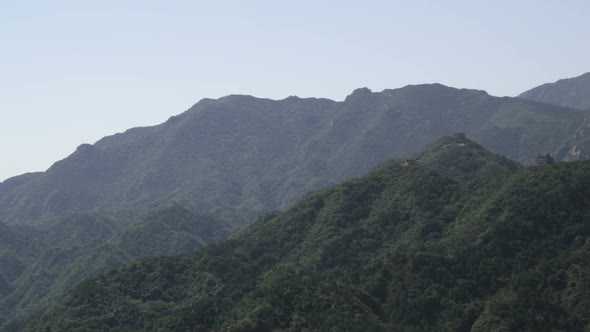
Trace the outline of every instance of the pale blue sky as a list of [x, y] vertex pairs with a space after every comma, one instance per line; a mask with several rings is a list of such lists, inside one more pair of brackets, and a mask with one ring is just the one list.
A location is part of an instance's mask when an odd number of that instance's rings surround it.
[[513, 95], [542, 83], [579, 75], [590, 70], [590, 1], [473, 1], [172, 1], [109, 1], [16, 1], [0, 0], [0, 180], [29, 171], [46, 170], [54, 161], [64, 158], [82, 143], [93, 143], [100, 138], [136, 126], [154, 125], [185, 110], [200, 99], [238, 93], [278, 99], [291, 95], [325, 97], [341, 100], [355, 88], [366, 86], [375, 91], [418, 83], [439, 82], [450, 86], [483, 89], [494, 95]]

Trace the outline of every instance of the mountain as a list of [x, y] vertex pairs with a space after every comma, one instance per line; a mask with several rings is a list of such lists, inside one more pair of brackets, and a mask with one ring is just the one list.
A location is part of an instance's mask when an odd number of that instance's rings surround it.
[[142, 215], [176, 202], [196, 212], [214, 215], [234, 225], [241, 225], [263, 212], [285, 209], [305, 194], [365, 173], [389, 158], [410, 156], [441, 136], [464, 132], [492, 151], [524, 163], [532, 163], [538, 152], [555, 152], [583, 121], [585, 112], [514, 98], [495, 98], [482, 91], [451, 88], [437, 84], [412, 86], [375, 93], [365, 88], [356, 90], [341, 103], [325, 99], [289, 97], [283, 100], [260, 99], [249, 96], [232, 95], [215, 100], [204, 99], [182, 114], [158, 126], [132, 129], [103, 139], [93, 144], [82, 144], [72, 155], [56, 163], [46, 172], [23, 175], [0, 183], [0, 219], [8, 224], [49, 222], [75, 213], [93, 212], [111, 216], [121, 223], [132, 224]]
[[46, 225], [40, 229], [34, 228], [21, 229], [0, 224], [0, 327], [9, 320], [16, 325], [31, 314], [49, 304], [64, 293], [86, 278], [94, 277], [136, 259], [149, 256], [181, 255], [193, 253], [210, 243], [214, 243], [226, 238], [229, 233], [229, 225], [210, 216], [201, 215], [188, 211], [177, 204], [146, 216], [141, 222], [122, 229], [117, 220], [98, 214], [78, 214]]
[[407, 162], [389, 161], [367, 175], [308, 195], [286, 211], [261, 216], [228, 241], [208, 247], [191, 256], [143, 259], [80, 284], [57, 303], [27, 325], [27, 329], [80, 331], [93, 330], [291, 331], [312, 330], [380, 331], [387, 330], [420, 331], [549, 331], [580, 331], [590, 328], [590, 217], [590, 161], [521, 168], [505, 158], [491, 154], [462, 135], [444, 138]]
[[501, 175], [508, 171], [513, 170], [519, 167], [517, 163], [504, 157], [493, 154], [486, 150], [480, 145], [471, 140], [467, 139], [464, 134], [456, 134], [451, 136], [445, 137], [428, 146], [415, 155], [415, 163], [419, 165], [443, 172], [447, 175], [465, 177], [475, 177]]
[[529, 90], [519, 95], [520, 98], [558, 105], [566, 107], [581, 109], [585, 110], [590, 108], [590, 72], [577, 77], [558, 80], [557, 82], [544, 84]]
[[[519, 97], [522, 98], [556, 105], [590, 111], [590, 73], [586, 73], [578, 77], [560, 80], [554, 83], [547, 83], [522, 93]], [[555, 152], [558, 159], [566, 161], [586, 160], [590, 159], [590, 131], [588, 130], [590, 121], [590, 117], [586, 117], [584, 121], [569, 137], [565, 139], [561, 147]]]
[[[0, 221], [23, 245], [7, 247], [9, 243], [0, 243], [0, 259], [8, 268], [0, 273], [0, 323], [21, 321], [34, 311], [45, 306], [85, 278], [91, 277], [140, 257], [191, 253], [207, 244], [216, 242], [261, 213], [286, 209], [306, 194], [363, 174], [391, 157], [408, 157], [439, 137], [457, 132], [466, 132], [468, 137], [475, 138], [485, 147], [523, 163], [532, 163], [538, 152], [564, 151], [564, 139], [569, 138], [583, 122], [587, 112], [516, 98], [495, 98], [479, 90], [456, 89], [437, 84], [410, 86], [376, 93], [365, 88], [356, 90], [341, 103], [325, 99], [289, 97], [282, 101], [235, 95], [214, 100], [205, 98], [185, 112], [157, 126], [133, 129], [102, 139], [94, 144], [82, 144], [74, 153], [45, 172], [22, 175], [0, 183]], [[487, 161], [482, 169], [470, 159], [464, 164], [442, 165], [451, 174], [460, 173], [469, 178], [502, 174], [504, 160]], [[167, 221], [147, 222], [145, 216], [156, 211], [166, 211], [172, 205], [186, 212], [168, 214]], [[184, 213], [202, 217], [209, 221], [204, 224], [192, 217], [180, 217]]]

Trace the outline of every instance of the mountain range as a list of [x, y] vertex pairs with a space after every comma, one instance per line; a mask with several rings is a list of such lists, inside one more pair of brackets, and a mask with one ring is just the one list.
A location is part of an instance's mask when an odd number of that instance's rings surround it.
[[202, 100], [190, 109], [158, 126], [132, 129], [124, 133], [104, 138], [93, 145], [82, 144], [72, 155], [56, 163], [46, 172], [29, 174], [7, 180], [0, 184], [0, 219], [7, 223], [42, 222], [80, 212], [104, 213], [128, 223], [136, 221], [142, 213], [164, 207], [174, 201], [194, 211], [216, 215], [234, 225], [241, 225], [260, 213], [287, 208], [306, 193], [361, 175], [388, 159], [409, 156], [441, 136], [464, 132], [490, 150], [523, 163], [533, 163], [537, 153], [552, 153], [558, 151], [582, 123], [588, 112], [514, 98], [496, 98], [482, 91], [451, 88], [435, 84], [412, 86], [374, 93], [365, 88], [356, 90], [342, 102], [321, 99], [292, 97], [277, 101], [246, 96], [230, 96], [214, 100]]
[[329, 330], [348, 331], [581, 331], [590, 327], [590, 215], [590, 161], [524, 168], [507, 159], [492, 154], [461, 134], [440, 140], [417, 155], [415, 163], [387, 162], [365, 176], [309, 195], [285, 212], [261, 216], [232, 239], [209, 247], [192, 256], [144, 259], [82, 283], [28, 325], [30, 329], [81, 331], [107, 330], [120, 331], [277, 331]]
[[[489, 96], [485, 91], [451, 88], [436, 83], [375, 92], [365, 88], [356, 90], [342, 102], [325, 99], [290, 97], [279, 101], [238, 95], [202, 100], [185, 112], [157, 126], [133, 129], [103, 139], [92, 145], [84, 143], [71, 155], [44, 172], [21, 175], [0, 183], [0, 322], [8, 330], [18, 330], [27, 324], [30, 315], [52, 305], [56, 299], [84, 279], [96, 276], [142, 257], [185, 255], [225, 239], [231, 234], [241, 242], [255, 228], [276, 217], [276, 211], [286, 211], [307, 194], [367, 173], [392, 158], [415, 158], [430, 171], [463, 184], [480, 177], [504, 177], [524, 165], [533, 164], [538, 153], [553, 153], [557, 160], [584, 160], [590, 155], [588, 111], [571, 106], [581, 93], [564, 96], [561, 105], [549, 104], [536, 95], [526, 93], [517, 98]], [[479, 142], [481, 147], [463, 136], [447, 138], [456, 143], [438, 143], [414, 155], [435, 139], [461, 131]], [[585, 75], [568, 81], [583, 92]], [[470, 153], [446, 153], [451, 146], [461, 147]], [[245, 225], [259, 215], [259, 221]], [[56, 321], [49, 322], [51, 326], [61, 326]], [[485, 148], [504, 157], [489, 154]]]

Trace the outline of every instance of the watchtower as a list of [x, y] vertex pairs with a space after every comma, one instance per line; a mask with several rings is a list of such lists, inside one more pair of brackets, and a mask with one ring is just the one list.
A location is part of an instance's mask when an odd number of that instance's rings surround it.
[[407, 159], [407, 161], [406, 159], [402, 165], [405, 166], [416, 165], [416, 160], [414, 159]]
[[537, 165], [543, 165], [554, 164], [554, 160], [552, 156], [549, 154], [542, 155], [542, 154], [537, 157], [536, 162]]

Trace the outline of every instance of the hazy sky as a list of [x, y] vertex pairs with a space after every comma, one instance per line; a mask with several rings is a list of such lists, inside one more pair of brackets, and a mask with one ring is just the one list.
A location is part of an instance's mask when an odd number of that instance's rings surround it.
[[517, 1], [342, 1], [145, 1], [106, 0], [94, 1], [20, 1], [0, 0], [0, 180], [25, 172], [45, 170], [54, 162], [67, 156], [81, 143], [93, 143], [100, 138], [132, 127], [157, 124], [185, 110], [200, 99], [238, 93], [280, 99], [290, 95], [328, 97], [340, 101], [355, 88], [366, 86], [375, 91], [417, 83], [438, 82], [451, 86], [483, 89], [494, 95], [514, 95], [536, 85], [590, 71], [590, 1]]

